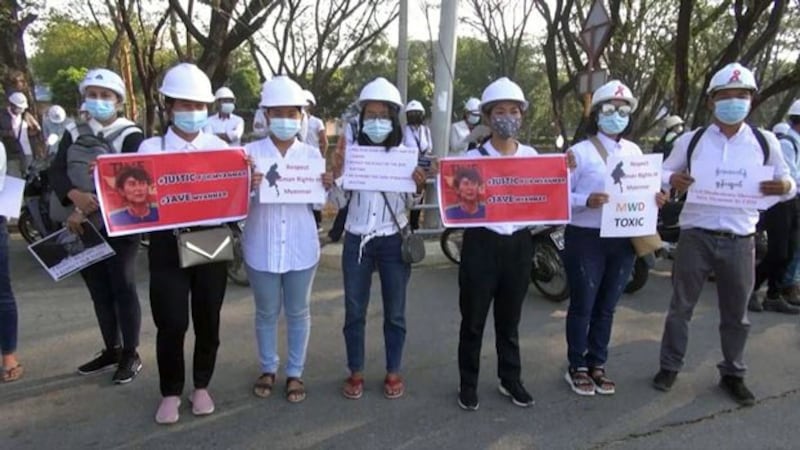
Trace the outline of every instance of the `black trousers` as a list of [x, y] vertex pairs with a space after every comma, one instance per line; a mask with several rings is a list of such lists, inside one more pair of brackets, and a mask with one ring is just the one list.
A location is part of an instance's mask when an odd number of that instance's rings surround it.
[[798, 241], [798, 213], [796, 199], [777, 203], [762, 214], [758, 228], [765, 230], [767, 234], [767, 252], [765, 258], [756, 267], [756, 278], [754, 290], [758, 290], [766, 280], [768, 284], [767, 296], [774, 297], [779, 295], [787, 268], [794, 255], [794, 251]]
[[176, 238], [171, 231], [151, 233], [149, 251], [150, 293], [151, 310], [157, 331], [156, 352], [162, 397], [181, 395], [184, 385], [185, 370], [184, 355], [184, 339], [189, 323], [190, 309], [195, 336], [193, 363], [193, 379], [195, 388], [207, 388], [213, 375], [219, 343], [220, 314], [227, 283], [227, 272], [226, 263], [218, 263], [196, 266], [184, 269], [179, 266]]
[[494, 319], [498, 365], [498, 378], [515, 382], [521, 378], [521, 367], [518, 336], [518, 329], [523, 301], [527, 293], [532, 262], [532, 242], [528, 230], [521, 230], [509, 236], [499, 234], [484, 228], [471, 228], [464, 231], [459, 278], [459, 303], [462, 320], [460, 328], [458, 355], [461, 387], [476, 388], [478, 380], [483, 333], [490, 306], [494, 300]]
[[95, 313], [106, 349], [111, 349], [122, 346], [125, 352], [134, 352], [138, 346], [141, 323], [141, 310], [136, 287], [135, 276], [136, 258], [139, 245], [139, 236], [130, 236], [110, 238], [103, 232], [105, 238], [116, 254], [81, 271], [81, 275], [90, 293], [94, 306]]
[[348, 212], [348, 207], [346, 206], [338, 210], [338, 211], [333, 224], [328, 234], [329, 238], [334, 242], [338, 242], [341, 238], [344, 232], [344, 229]]

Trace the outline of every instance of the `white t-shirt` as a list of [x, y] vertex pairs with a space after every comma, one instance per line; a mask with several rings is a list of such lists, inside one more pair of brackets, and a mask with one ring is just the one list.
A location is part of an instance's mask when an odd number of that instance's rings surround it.
[[418, 149], [419, 154], [429, 154], [432, 150], [432, 141], [430, 129], [425, 125], [414, 126], [410, 125], [406, 125], [403, 129], [403, 145], [406, 147]]
[[319, 148], [320, 144], [319, 139], [319, 132], [325, 129], [324, 123], [319, 117], [313, 116], [308, 116], [306, 138], [304, 141], [308, 144], [313, 146]]
[[228, 118], [222, 119], [218, 113], [209, 117], [207, 125], [204, 127], [203, 132], [216, 135], [219, 134], [225, 134], [230, 141], [230, 145], [235, 146], [241, 145], [241, 138], [244, 132], [244, 121], [241, 117], [231, 113]]

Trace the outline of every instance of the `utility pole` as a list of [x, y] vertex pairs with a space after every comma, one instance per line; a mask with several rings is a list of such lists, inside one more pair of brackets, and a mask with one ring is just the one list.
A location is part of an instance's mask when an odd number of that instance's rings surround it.
[[[432, 102], [431, 129], [434, 154], [440, 158], [446, 156], [449, 143], [449, 132], [452, 113], [453, 78], [455, 74], [456, 54], [456, 32], [458, 0], [442, 0], [441, 4], [438, 42], [434, 43], [435, 50], [434, 95]], [[438, 209], [426, 210], [425, 219], [425, 228], [437, 228], [441, 225]], [[428, 185], [426, 196], [426, 203], [436, 203], [437, 196], [436, 185]]]
[[400, 0], [399, 5], [399, 37], [397, 51], [397, 86], [400, 92], [403, 103], [407, 103], [408, 77], [409, 48], [408, 39], [408, 0]]

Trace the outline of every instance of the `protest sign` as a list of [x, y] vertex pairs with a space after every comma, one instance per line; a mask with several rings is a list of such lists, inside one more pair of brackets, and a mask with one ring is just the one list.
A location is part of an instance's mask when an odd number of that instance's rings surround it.
[[260, 186], [259, 197], [260, 203], [303, 203], [324, 204], [326, 200], [326, 193], [322, 181], [322, 175], [325, 171], [325, 160], [320, 158], [312, 159], [298, 159], [266, 158], [256, 160], [257, 170], [263, 173], [264, 177]]
[[21, 210], [25, 186], [25, 181], [21, 179], [10, 176], [6, 176], [3, 188], [0, 192], [0, 216], [4, 216], [8, 218], [19, 218]]
[[413, 148], [401, 147], [392, 148], [387, 151], [384, 147], [364, 146], [352, 146], [346, 148], [343, 177], [343, 187], [347, 190], [359, 190], [393, 192], [416, 192], [417, 188], [412, 175], [418, 164], [418, 150]]
[[609, 196], [609, 202], [603, 205], [600, 237], [630, 237], [654, 235], [657, 231], [658, 213], [658, 207], [655, 198], [661, 187], [661, 173], [662, 155], [658, 154], [631, 156], [609, 156], [607, 160], [605, 191]]
[[696, 161], [692, 167], [692, 175], [694, 182], [688, 190], [687, 203], [692, 203], [733, 208], [756, 209], [767, 209], [779, 201], [780, 196], [766, 196], [760, 192], [760, 182], [774, 179], [774, 167], [770, 166], [746, 165], [729, 162], [719, 164], [700, 161]]
[[83, 226], [83, 234], [78, 235], [64, 228], [28, 246], [29, 250], [48, 273], [55, 281], [59, 281], [96, 263], [115, 255], [114, 251], [103, 238], [97, 230], [89, 221], [84, 221]]
[[210, 225], [240, 220], [246, 217], [249, 199], [250, 172], [243, 150], [228, 150], [105, 155], [98, 157], [95, 173], [95, 184], [105, 226], [110, 237], [143, 232], [200, 225]]
[[531, 225], [568, 223], [571, 215], [569, 200], [569, 176], [565, 155], [542, 155], [530, 157], [514, 157], [446, 158], [441, 160], [438, 180], [439, 206], [443, 224], [448, 227], [475, 227], [497, 224]]

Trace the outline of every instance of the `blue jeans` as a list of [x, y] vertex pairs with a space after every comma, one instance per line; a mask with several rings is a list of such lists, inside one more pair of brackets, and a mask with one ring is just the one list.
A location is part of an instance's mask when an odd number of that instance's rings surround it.
[[286, 371], [286, 377], [301, 377], [305, 364], [311, 324], [310, 311], [310, 297], [316, 266], [304, 270], [275, 273], [256, 270], [248, 265], [247, 270], [250, 283], [253, 289], [256, 310], [255, 325], [260, 364], [262, 373], [276, 373], [279, 366], [279, 357], [277, 353], [277, 327], [281, 308], [283, 305], [287, 326], [287, 348], [288, 353]]
[[6, 221], [6, 217], [0, 216], [0, 349], [3, 355], [9, 355], [15, 353], [17, 345], [18, 319], [17, 307], [11, 286], [10, 281], [9, 246], [9, 238]]
[[567, 226], [565, 233], [564, 261], [570, 288], [570, 302], [567, 315], [566, 326], [569, 366], [573, 369], [590, 367], [602, 367], [606, 363], [615, 307], [630, 277], [635, 259], [635, 254], [629, 238], [600, 238], [598, 229]]
[[371, 239], [364, 247], [359, 261], [361, 237], [347, 232], [345, 238], [342, 259], [345, 296], [345, 323], [343, 329], [346, 344], [348, 369], [352, 372], [360, 372], [364, 370], [365, 325], [373, 271], [377, 269], [380, 276], [384, 318], [383, 328], [386, 359], [386, 371], [390, 373], [400, 372], [406, 331], [405, 322], [406, 289], [410, 276], [410, 265], [402, 261], [400, 248], [402, 239], [399, 234]]

